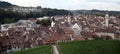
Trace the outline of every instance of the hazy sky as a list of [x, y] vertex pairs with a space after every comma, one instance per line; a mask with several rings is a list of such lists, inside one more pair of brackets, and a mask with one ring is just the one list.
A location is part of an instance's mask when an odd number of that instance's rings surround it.
[[95, 9], [106, 10], [115, 10], [120, 11], [120, 0], [3, 0], [1, 1], [6, 1], [11, 3], [14, 4], [21, 6], [35, 6], [33, 7], [39, 6], [52, 8], [63, 9], [69, 9], [73, 10], [84, 9], [89, 9], [87, 10], [91, 9]]

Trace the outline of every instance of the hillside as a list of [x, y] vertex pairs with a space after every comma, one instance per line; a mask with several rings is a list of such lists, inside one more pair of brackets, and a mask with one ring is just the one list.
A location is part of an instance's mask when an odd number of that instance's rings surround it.
[[0, 1], [0, 8], [8, 8], [12, 6], [16, 6], [8, 2], [2, 1]]
[[[11, 23], [13, 23], [21, 19], [32, 18], [36, 18], [45, 16], [49, 16], [52, 17], [50, 16], [60, 15], [65, 16], [69, 14], [74, 15], [81, 14], [85, 15], [83, 14], [92, 14], [100, 16], [104, 16], [106, 13], [107, 12], [110, 14], [108, 15], [112, 15], [118, 17], [116, 18], [120, 18], [120, 12], [118, 11], [112, 11], [98, 10], [72, 10], [70, 11], [62, 9], [58, 9], [46, 8], [42, 8], [41, 6], [40, 10], [35, 10], [38, 8], [36, 7], [32, 8], [36, 11], [32, 11], [28, 9], [32, 7], [29, 7], [25, 8], [20, 6], [14, 5], [8, 2], [2, 1], [0, 1], [0, 17], [1, 21], [0, 19], [0, 24]], [[13, 11], [12, 9], [13, 7]], [[26, 10], [27, 8], [27, 12]], [[18, 8], [20, 9], [17, 9]], [[14, 11], [15, 10], [17, 11]]]
[[120, 11], [115, 11], [103, 10], [98, 10], [94, 9], [92, 10], [73, 10], [71, 11], [75, 14], [92, 14], [101, 15], [105, 15], [107, 13], [111, 14], [109, 15], [120, 16]]
[[119, 44], [120, 46], [120, 41], [114, 40], [90, 40], [92, 41], [89, 40], [87, 41], [77, 41], [62, 43], [58, 43], [58, 47], [61, 54], [120, 54], [120, 53], [119, 50], [120, 52], [120, 48]]
[[[46, 16], [50, 16], [61, 15], [65, 16], [63, 15], [69, 15], [67, 14], [71, 12], [70, 11], [62, 9], [58, 9], [46, 8], [41, 8], [40, 7], [41, 11], [38, 10], [34, 11], [29, 10], [30, 9], [28, 8], [32, 8], [30, 7], [24, 8], [20, 6], [16, 6], [17, 7], [19, 7], [19, 9], [17, 11], [11, 10], [11, 7], [15, 6], [15, 5], [12, 4], [7, 2], [0, 1], [1, 2], [0, 5], [0, 17], [1, 21], [0, 19], [0, 24], [11, 23], [13, 23], [21, 19], [32, 18], [36, 18]], [[28, 9], [26, 12], [26, 10], [23, 9]], [[16, 7], [13, 8], [14, 10], [15, 8]], [[36, 8], [38, 7], [33, 7]], [[23, 11], [25, 12], [20, 12]], [[7, 7], [7, 11], [6, 9]], [[21, 8], [22, 10], [20, 10]], [[5, 9], [4, 10], [4, 8], [5, 8]], [[9, 11], [9, 9], [10, 9], [10, 10]], [[27, 12], [29, 13], [26, 13]]]

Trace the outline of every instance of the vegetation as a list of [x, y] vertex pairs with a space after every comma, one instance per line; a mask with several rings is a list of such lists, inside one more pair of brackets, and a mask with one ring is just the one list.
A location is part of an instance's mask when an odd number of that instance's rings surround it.
[[52, 50], [51, 46], [47, 46], [49, 45], [45, 46], [40, 46], [33, 48], [29, 48], [31, 49], [17, 51], [9, 53], [7, 54], [52, 54]]
[[[40, 11], [36, 12], [38, 11], [31, 11], [30, 13], [22, 12], [14, 12], [10, 9], [12, 8], [10, 7], [17, 6], [10, 3], [4, 1], [0, 1], [0, 24], [11, 23], [19, 20], [20, 19], [33, 18], [41, 17], [45, 16], [49, 16], [60, 15], [68, 15], [68, 13], [72, 13], [70, 11], [61, 9], [56, 9], [46, 8], [42, 8], [42, 11], [38, 12]], [[19, 5], [18, 7], [20, 7]], [[6, 9], [7, 9], [7, 10], [6, 11]]]
[[[120, 17], [120, 12], [118, 11], [108, 11], [94, 10], [75, 10], [71, 11], [60, 9], [56, 9], [46, 8], [42, 8], [42, 11], [38, 12], [34, 11], [29, 13], [19, 12], [13, 12], [11, 9], [11, 7], [16, 6], [18, 5], [14, 5], [10, 3], [2, 1], [0, 1], [0, 24], [11, 23], [15, 22], [21, 19], [32, 18], [42, 17], [45, 16], [49, 16], [62, 15], [66, 15], [71, 14], [69, 15], [78, 14], [92, 14], [100, 16], [104, 16], [107, 11], [110, 15], [114, 15], [118, 17], [119, 19]], [[4, 10], [7, 9], [9, 10]], [[20, 7], [19, 5], [18, 7]]]
[[86, 41], [78, 41], [70, 42], [62, 43], [58, 43], [58, 47], [61, 54], [120, 54], [119, 50], [120, 52], [120, 41], [114, 40], [94, 40], [88, 41], [90, 40]]
[[0, 24], [8, 23], [12, 23], [18, 20], [23, 18], [22, 14], [10, 11], [6, 11], [2, 9], [0, 9]]
[[87, 15], [91, 14], [99, 16], [103, 16], [104, 17], [106, 13], [109, 13], [110, 15], [117, 16], [119, 19], [120, 15], [120, 11], [114, 11], [102, 10], [98, 10], [95, 9], [91, 10], [77, 10], [71, 11], [75, 14], [89, 14]]
[[50, 26], [51, 24], [51, 20], [47, 19], [42, 19], [44, 20], [38, 21], [37, 20], [36, 24], [41, 24], [43, 26]]
[[[69, 11], [65, 10], [60, 10], [47, 8], [43, 8], [42, 12], [33, 12], [27, 13], [15, 12], [8, 10], [7, 11], [3, 9], [0, 9], [0, 24], [10, 23], [15, 22], [21, 19], [31, 18], [35, 18], [39, 17], [48, 16], [61, 15], [67, 15]], [[11, 21], [12, 20], [14, 21]]]
[[0, 1], [0, 7], [3, 8], [7, 8], [13, 6], [13, 5], [9, 3], [4, 1]]

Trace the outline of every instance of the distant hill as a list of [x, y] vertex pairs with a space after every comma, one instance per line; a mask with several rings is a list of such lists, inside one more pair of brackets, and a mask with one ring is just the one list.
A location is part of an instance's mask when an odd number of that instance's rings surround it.
[[[2, 1], [0, 1], [0, 24], [11, 23], [12, 23], [21, 19], [30, 18], [36, 18], [46, 16], [51, 16], [60, 15], [65, 16], [69, 14], [74, 15], [81, 14], [85, 15], [83, 14], [93, 14], [103, 16], [106, 14], [107, 11], [110, 15], [118, 16], [116, 17], [120, 18], [120, 11], [113, 11], [99, 10], [72, 10], [70, 11], [62, 9], [55, 9], [49, 8], [45, 8], [39, 7], [41, 8], [33, 7], [34, 8], [30, 7], [25, 7], [14, 5], [8, 2]], [[32, 11], [34, 9], [37, 11]], [[39, 8], [40, 10], [41, 11], [38, 10]], [[18, 11], [15, 11], [16, 10]]]
[[[34, 7], [27, 7], [17, 6], [12, 4], [8, 2], [2, 1], [0, 1], [0, 24], [13, 23], [21, 19], [34, 18], [42, 17], [45, 16], [49, 16], [62, 15], [69, 15], [67, 14], [71, 12], [70, 11], [62, 9], [56, 9], [48, 8]], [[15, 11], [16, 10], [18, 11]], [[36, 11], [33, 11], [34, 10]]]
[[92, 10], [72, 10], [72, 13], [75, 14], [92, 14], [101, 15], [105, 15], [107, 13], [111, 14], [109, 15], [120, 16], [120, 11], [114, 11], [102, 10], [98, 10], [94, 9]]
[[2, 1], [0, 1], [0, 8], [8, 8], [12, 6], [16, 6], [8, 2]]

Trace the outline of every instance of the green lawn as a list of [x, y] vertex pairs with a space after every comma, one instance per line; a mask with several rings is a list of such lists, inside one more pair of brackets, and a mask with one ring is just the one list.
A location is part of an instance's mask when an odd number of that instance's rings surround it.
[[58, 43], [58, 47], [61, 54], [120, 54], [120, 41], [114, 40], [90, 40], [92, 41], [88, 40], [90, 41], [76, 41], [70, 42]]
[[45, 46], [39, 46], [32, 48], [31, 48], [27, 50], [23, 50], [17, 51], [10, 53], [7, 54], [52, 54], [52, 47], [47, 45]]

